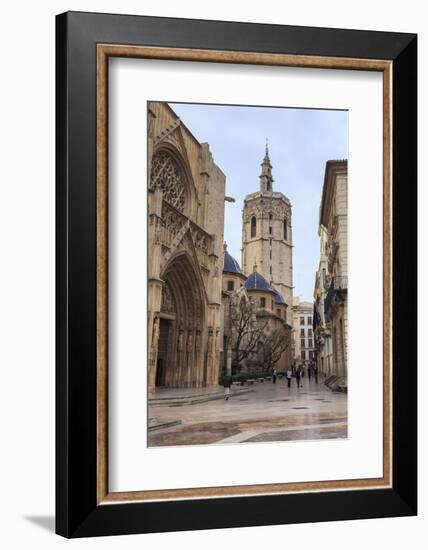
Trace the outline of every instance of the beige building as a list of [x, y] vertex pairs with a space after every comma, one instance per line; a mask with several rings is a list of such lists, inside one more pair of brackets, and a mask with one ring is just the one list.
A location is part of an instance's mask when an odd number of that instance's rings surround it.
[[292, 360], [294, 365], [300, 361], [300, 339], [298, 338], [299, 332], [299, 316], [297, 313], [297, 309], [300, 302], [299, 298], [293, 295], [293, 301], [291, 314], [292, 318]]
[[320, 224], [319, 230], [320, 244], [320, 257], [319, 268], [316, 274], [314, 292], [314, 301], [316, 314], [314, 335], [316, 348], [316, 357], [317, 367], [320, 374], [327, 378], [333, 374], [333, 347], [331, 335], [330, 324], [326, 319], [325, 310], [325, 302], [329, 287], [327, 246], [328, 240], [328, 236], [326, 228]]
[[305, 301], [300, 302], [299, 297], [293, 297], [293, 353], [294, 365], [296, 366], [300, 364], [308, 365], [315, 360], [315, 344], [313, 332], [313, 304]]
[[222, 288], [225, 175], [214, 162], [207, 143], [200, 143], [166, 103], [150, 103], [148, 110], [148, 248], [148, 339], [149, 345], [148, 378], [149, 392], [153, 393], [157, 386], [180, 387], [196, 387], [217, 384], [222, 344], [221, 294]]
[[259, 191], [247, 195], [244, 201], [242, 236], [242, 268], [244, 273], [248, 274], [252, 272], [253, 266], [257, 264], [257, 270], [281, 295], [287, 305], [291, 308], [293, 294], [292, 257], [292, 223], [291, 216], [292, 212], [290, 200], [281, 193], [273, 190], [272, 166], [270, 160], [267, 145], [260, 176]]
[[[320, 212], [320, 235], [323, 248], [321, 258], [325, 269], [318, 283], [318, 289], [322, 286], [323, 291], [318, 290], [318, 306], [323, 298], [322, 306], [318, 308], [322, 324], [319, 335], [325, 327], [331, 336], [333, 365], [330, 364], [330, 375], [337, 378], [331, 382], [335, 385], [346, 386], [347, 382], [347, 352], [348, 330], [348, 222], [347, 160], [327, 161], [326, 166]], [[326, 357], [326, 350], [322, 356]]]

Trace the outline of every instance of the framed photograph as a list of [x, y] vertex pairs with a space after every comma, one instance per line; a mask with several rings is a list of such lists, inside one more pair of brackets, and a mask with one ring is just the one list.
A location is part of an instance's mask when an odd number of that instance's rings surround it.
[[76, 537], [404, 516], [417, 514], [416, 187], [416, 142], [417, 36], [409, 34], [70, 12], [56, 16], [57, 308], [56, 427], [56, 530], [61, 536]]

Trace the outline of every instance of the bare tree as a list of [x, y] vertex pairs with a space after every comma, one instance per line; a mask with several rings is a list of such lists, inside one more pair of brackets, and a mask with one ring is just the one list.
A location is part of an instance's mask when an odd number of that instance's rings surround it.
[[254, 306], [252, 302], [241, 298], [237, 303], [231, 304], [231, 314], [230, 316], [232, 328], [231, 335], [231, 347], [234, 355], [233, 362], [240, 368], [242, 361], [258, 351], [260, 344], [265, 337], [264, 332], [266, 324], [259, 321], [256, 317], [254, 311]]
[[275, 365], [280, 359], [283, 353], [287, 350], [290, 345], [290, 333], [284, 327], [280, 327], [270, 332], [266, 332], [260, 341], [259, 352], [264, 370], [268, 371], [273, 369]]

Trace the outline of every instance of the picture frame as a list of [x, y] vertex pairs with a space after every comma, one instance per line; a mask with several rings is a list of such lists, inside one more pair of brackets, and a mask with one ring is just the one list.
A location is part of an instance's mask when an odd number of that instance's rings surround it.
[[[415, 515], [417, 511], [417, 363], [416, 340], [417, 310], [416, 290], [417, 154], [417, 36], [413, 34], [301, 27], [74, 12], [69, 12], [56, 16], [56, 429], [56, 533], [66, 537], [78, 537], [344, 520]], [[108, 60], [112, 57], [140, 57], [156, 59], [351, 70], [376, 71], [383, 73], [383, 231], [384, 247], [383, 270], [383, 357], [383, 440], [384, 476], [378, 479], [342, 480], [263, 487], [255, 486], [174, 490], [145, 496], [144, 490], [119, 495], [108, 491], [108, 272], [107, 265], [108, 220], [107, 216], [108, 184]]]

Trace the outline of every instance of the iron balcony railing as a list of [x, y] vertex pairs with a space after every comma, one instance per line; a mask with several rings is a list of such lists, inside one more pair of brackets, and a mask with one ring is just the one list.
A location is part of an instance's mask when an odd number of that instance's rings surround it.
[[331, 311], [334, 301], [339, 300], [343, 300], [344, 295], [347, 291], [348, 287], [348, 281], [346, 275], [342, 275], [340, 276], [334, 276], [330, 277], [330, 284], [328, 290], [327, 295], [324, 302], [324, 309], [327, 320], [330, 320]]

